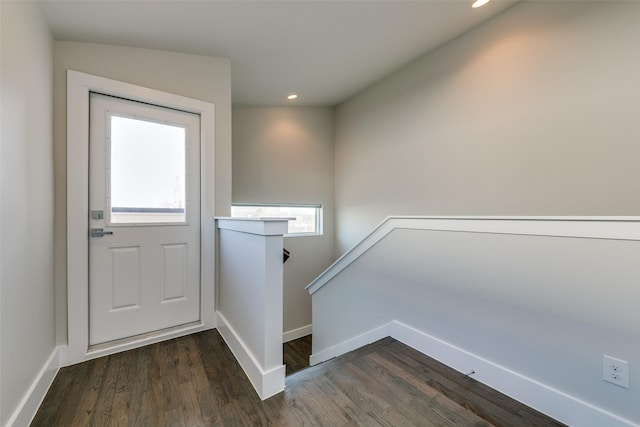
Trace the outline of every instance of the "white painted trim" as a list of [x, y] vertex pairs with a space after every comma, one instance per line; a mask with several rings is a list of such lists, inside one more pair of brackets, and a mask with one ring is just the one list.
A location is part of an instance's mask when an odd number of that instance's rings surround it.
[[394, 320], [319, 353], [310, 355], [310, 365], [314, 365], [357, 349], [367, 344], [389, 336], [446, 365], [464, 374], [474, 371], [473, 378], [482, 383], [505, 394], [518, 401], [568, 425], [586, 427], [639, 427], [640, 425], [628, 420], [525, 376], [412, 327]]
[[296, 218], [255, 217], [215, 217], [219, 229], [224, 229], [232, 231], [265, 236], [279, 235], [281, 236], [286, 234], [288, 230], [288, 221]]
[[39, 407], [43, 401], [60, 368], [60, 353], [64, 347], [56, 347], [52, 352], [34, 380], [7, 423], [6, 427], [20, 427], [29, 425], [35, 416]]
[[310, 324], [305, 326], [288, 331], [283, 333], [283, 343], [285, 343], [312, 334], [312, 325]]
[[[129, 340], [123, 340], [107, 347], [90, 348], [85, 353], [82, 361], [86, 361], [145, 346], [207, 330], [213, 328], [205, 327], [203, 323], [199, 323], [181, 327], [170, 328], [168, 331], [161, 331], [148, 335], [143, 336], [139, 338], [134, 337]], [[63, 352], [60, 357], [61, 362], [61, 366], [67, 366], [78, 362], [70, 358]]]
[[267, 371], [264, 371], [253, 354], [234, 330], [228, 323], [222, 314], [218, 311], [218, 330], [221, 335], [246, 374], [260, 398], [264, 400], [284, 390], [285, 386], [285, 365], [278, 366]]
[[315, 293], [349, 265], [373, 247], [387, 235], [397, 229], [467, 232], [480, 233], [525, 235], [623, 240], [640, 240], [640, 217], [635, 216], [625, 217], [494, 217], [490, 216], [482, 217], [459, 216], [439, 217], [398, 216], [388, 217], [357, 245], [342, 256], [337, 260], [306, 287], [310, 294]]
[[[89, 92], [96, 92], [170, 107], [199, 114], [201, 130], [201, 160], [202, 164], [201, 179], [201, 302], [200, 319], [204, 329], [215, 328], [215, 271], [213, 262], [216, 258], [215, 246], [214, 191], [210, 187], [214, 185], [215, 121], [215, 106], [210, 103], [131, 84], [69, 70], [67, 74], [67, 236], [68, 352], [65, 363], [70, 364], [94, 358], [89, 352], [88, 273], [88, 172]], [[137, 342], [144, 346], [151, 341], [141, 340]], [[159, 341], [164, 335], [160, 333], [155, 337]]]
[[311, 366], [321, 363], [349, 352], [357, 349], [361, 347], [377, 341], [391, 335], [391, 323], [387, 323], [362, 334], [349, 339], [341, 343], [317, 353], [312, 354], [309, 360]]

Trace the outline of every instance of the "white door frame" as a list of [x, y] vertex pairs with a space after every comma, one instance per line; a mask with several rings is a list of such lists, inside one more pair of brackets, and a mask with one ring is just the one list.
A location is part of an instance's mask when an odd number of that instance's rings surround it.
[[[215, 306], [215, 274], [214, 270], [215, 250], [214, 191], [215, 137], [214, 104], [139, 86], [74, 71], [68, 69], [67, 74], [67, 291], [68, 313], [68, 351], [61, 364], [68, 365], [187, 334], [216, 327]], [[90, 91], [137, 101], [155, 104], [190, 112], [200, 114], [201, 138], [201, 306], [200, 323], [112, 345], [89, 350], [88, 235], [89, 213], [89, 97]]]

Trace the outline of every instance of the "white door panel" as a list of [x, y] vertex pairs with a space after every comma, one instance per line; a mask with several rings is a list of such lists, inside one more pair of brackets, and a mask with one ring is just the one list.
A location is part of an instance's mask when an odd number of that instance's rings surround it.
[[102, 229], [113, 234], [89, 238], [89, 344], [94, 345], [194, 322], [200, 320], [200, 151], [199, 116], [192, 114], [97, 94], [91, 94], [89, 221], [91, 229]]

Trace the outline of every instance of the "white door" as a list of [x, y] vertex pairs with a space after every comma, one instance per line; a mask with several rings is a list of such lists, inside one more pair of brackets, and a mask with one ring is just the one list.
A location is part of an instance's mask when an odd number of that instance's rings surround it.
[[153, 332], [198, 321], [200, 317], [200, 126], [199, 115], [98, 94], [91, 94], [90, 102], [89, 263], [89, 344], [94, 345]]

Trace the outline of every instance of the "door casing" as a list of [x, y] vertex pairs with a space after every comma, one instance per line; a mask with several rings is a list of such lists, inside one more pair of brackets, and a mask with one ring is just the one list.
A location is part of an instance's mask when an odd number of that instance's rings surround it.
[[[216, 327], [215, 304], [215, 224], [214, 220], [215, 204], [214, 158], [215, 146], [215, 109], [214, 104], [135, 85], [75, 71], [67, 70], [67, 261], [68, 347], [61, 360], [61, 365], [68, 365], [164, 340]], [[201, 281], [200, 286], [201, 298], [199, 323], [121, 342], [89, 349], [88, 241], [89, 223], [89, 96], [91, 92], [99, 93], [178, 109], [200, 115], [201, 151]]]

